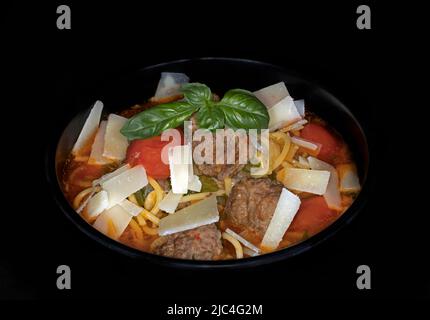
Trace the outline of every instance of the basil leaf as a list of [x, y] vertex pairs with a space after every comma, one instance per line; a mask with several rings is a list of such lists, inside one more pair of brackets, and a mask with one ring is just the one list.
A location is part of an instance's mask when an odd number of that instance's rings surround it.
[[147, 110], [143, 111], [129, 119], [121, 129], [121, 133], [130, 140], [148, 138], [159, 135], [165, 130], [172, 128], [175, 128], [183, 124], [184, 121], [190, 118], [192, 114], [198, 110], [198, 107], [191, 105], [187, 102], [183, 101], [178, 101], [169, 103], [158, 105]]
[[250, 173], [252, 168], [259, 168], [261, 165], [261, 163], [255, 165], [250, 163], [247, 163], [242, 169], [243, 172]]
[[225, 122], [227, 126], [233, 129], [237, 129], [241, 128], [246, 129], [265, 129], [268, 127], [269, 117], [266, 107], [249, 91], [240, 89], [232, 89], [225, 94], [221, 101], [216, 104], [223, 110], [225, 117]]
[[201, 107], [202, 106], [208, 101], [210, 101], [212, 96], [210, 88], [203, 84], [199, 83], [189, 83], [181, 86], [181, 91], [184, 95], [186, 101], [193, 105]]
[[151, 192], [154, 190], [150, 184], [148, 184], [148, 185], [134, 193], [134, 194], [139, 205], [143, 207], [146, 198], [149, 194]]
[[262, 129], [268, 127], [269, 117], [266, 107], [249, 91], [238, 89], [229, 90], [220, 102], [211, 101], [212, 95], [210, 88], [203, 84], [197, 83], [182, 84], [181, 90], [184, 95], [186, 101], [178, 101], [155, 106], [136, 115], [127, 121], [120, 132], [130, 140], [147, 138], [159, 135], [165, 130], [178, 127], [194, 113], [197, 111], [197, 120], [199, 127], [213, 130], [227, 126], [233, 129]]
[[202, 187], [200, 192], [215, 192], [219, 190], [218, 184], [216, 182], [212, 177], [201, 175], [203, 176], [199, 176], [201, 183], [202, 183]]
[[219, 129], [224, 128], [225, 124], [224, 118], [225, 119], [223, 111], [219, 107], [213, 103], [208, 102], [200, 108], [196, 115], [199, 128], [203, 128], [211, 130]]

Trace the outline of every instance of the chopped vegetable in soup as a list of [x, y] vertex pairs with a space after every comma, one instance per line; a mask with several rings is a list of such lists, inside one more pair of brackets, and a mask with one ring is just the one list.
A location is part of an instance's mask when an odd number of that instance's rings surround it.
[[188, 75], [177, 73], [163, 73], [155, 94], [146, 103], [123, 110], [119, 115], [111, 114], [103, 116], [103, 103], [98, 101], [94, 104], [63, 169], [62, 186], [66, 197], [78, 214], [98, 231], [119, 242], [142, 251], [173, 258], [206, 260], [238, 259], [255, 256], [289, 247], [306, 240], [329, 226], [347, 210], [360, 190], [360, 179], [348, 147], [340, 135], [322, 119], [308, 110], [304, 100], [294, 100], [283, 82], [272, 84], [253, 93], [242, 89], [230, 89], [222, 97], [212, 93], [209, 87], [200, 83], [189, 83]]

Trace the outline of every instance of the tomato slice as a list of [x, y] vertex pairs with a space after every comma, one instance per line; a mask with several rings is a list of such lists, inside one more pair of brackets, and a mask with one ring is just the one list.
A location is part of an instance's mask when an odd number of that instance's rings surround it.
[[300, 208], [298, 212], [294, 218], [288, 230], [289, 231], [297, 231], [306, 232], [310, 235], [314, 235], [326, 227], [335, 220], [337, 216], [337, 212], [329, 208], [326, 203], [324, 198], [321, 196], [313, 196], [313, 197], [304, 199], [302, 200]]
[[139, 165], [143, 165], [148, 175], [156, 179], [167, 179], [170, 175], [169, 165], [167, 161], [162, 162], [162, 152], [164, 147], [168, 144], [171, 146], [180, 145], [182, 142], [174, 141], [161, 141], [161, 136], [157, 136], [146, 139], [138, 139], [131, 142], [127, 150], [126, 162], [132, 166]]
[[335, 164], [340, 161], [342, 162], [345, 157], [345, 148], [342, 148], [344, 144], [340, 138], [323, 126], [318, 124], [312, 123], [308, 123], [301, 131], [300, 137], [304, 138], [322, 145], [319, 153], [316, 157], [331, 164]]

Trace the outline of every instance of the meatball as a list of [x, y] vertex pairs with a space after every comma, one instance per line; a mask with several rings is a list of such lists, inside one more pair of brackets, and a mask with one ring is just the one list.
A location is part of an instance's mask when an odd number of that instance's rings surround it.
[[214, 260], [222, 251], [221, 233], [218, 229], [215, 224], [210, 224], [193, 229], [161, 237], [154, 241], [151, 246], [152, 252], [159, 255], [183, 259], [206, 260]]
[[263, 236], [269, 224], [275, 210], [283, 186], [277, 182], [273, 181], [268, 178], [251, 179], [242, 180], [233, 186], [224, 211], [227, 218], [235, 225], [252, 229], [258, 235]]
[[[216, 148], [215, 137], [214, 135], [213, 156], [213, 164], [205, 164], [207, 163], [199, 164], [195, 164], [196, 169], [197, 167], [197, 172], [203, 175], [214, 177], [222, 181], [227, 177], [233, 177], [242, 170], [245, 165], [240, 163], [240, 159], [239, 154], [240, 150], [239, 145], [240, 145], [240, 141], [238, 137], [235, 137], [235, 154], [234, 163], [230, 164], [227, 164], [227, 139], [225, 139], [224, 144], [224, 164], [216, 164]], [[203, 142], [193, 141], [193, 148], [194, 148]]]
[[[245, 164], [239, 164], [239, 148], [240, 140], [238, 136], [235, 136], [235, 159], [233, 164], [216, 164], [216, 143], [215, 134], [213, 134], [213, 164], [207, 164], [206, 163], [200, 164], [195, 164], [195, 168], [196, 172], [200, 175], [204, 175], [218, 178], [219, 180], [223, 180], [227, 177], [232, 177], [239, 173]], [[190, 120], [191, 120], [191, 129], [193, 133], [199, 128], [198, 125], [197, 120], [195, 115], [193, 115]], [[227, 162], [227, 139], [225, 139], [224, 144], [224, 161]], [[199, 144], [203, 143], [204, 139], [201, 141], [192, 141], [193, 149], [197, 147]], [[245, 136], [246, 140], [248, 138]]]

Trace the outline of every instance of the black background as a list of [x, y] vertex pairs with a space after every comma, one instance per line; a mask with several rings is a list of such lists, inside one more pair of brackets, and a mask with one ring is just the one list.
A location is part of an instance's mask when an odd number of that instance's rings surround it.
[[[396, 7], [368, 2], [372, 10], [372, 30], [356, 29], [356, 8], [360, 3], [278, 2], [243, 3], [201, 2], [194, 4], [131, 5], [123, 2], [91, 4], [66, 2], [42, 5], [24, 4], [6, 7], [2, 12], [2, 104], [3, 168], [8, 187], [2, 199], [6, 207], [1, 209], [3, 218], [0, 266], [0, 298], [137, 298], [142, 306], [151, 305], [156, 312], [163, 312], [168, 303], [224, 303], [233, 302], [267, 304], [267, 314], [280, 311], [283, 306], [272, 301], [299, 298], [429, 298], [428, 241], [425, 237], [424, 212], [419, 206], [424, 197], [405, 180], [412, 172], [404, 170], [416, 161], [424, 161], [412, 152], [407, 136], [414, 133], [405, 124], [403, 113], [412, 96], [405, 94], [407, 82], [401, 76], [412, 62], [403, 55], [413, 48], [407, 33], [398, 22], [399, 12]], [[371, 196], [365, 208], [352, 223], [333, 238], [310, 251], [290, 260], [258, 268], [224, 271], [183, 271], [135, 261], [111, 252], [88, 238], [66, 219], [53, 200], [45, 178], [44, 161], [46, 145], [74, 114], [80, 101], [97, 97], [100, 85], [125, 73], [154, 63], [200, 56], [219, 56], [255, 59], [290, 67], [323, 85], [339, 97], [359, 95], [368, 102], [357, 113], [371, 144]], [[56, 9], [58, 4], [69, 4], [72, 11], [72, 30], [56, 30]], [[72, 272], [72, 291], [56, 289], [56, 267], [61, 264], [70, 265]], [[361, 291], [356, 288], [356, 267], [362, 264], [368, 264], [372, 271], [372, 289]], [[402, 8], [403, 18], [413, 8]]]

